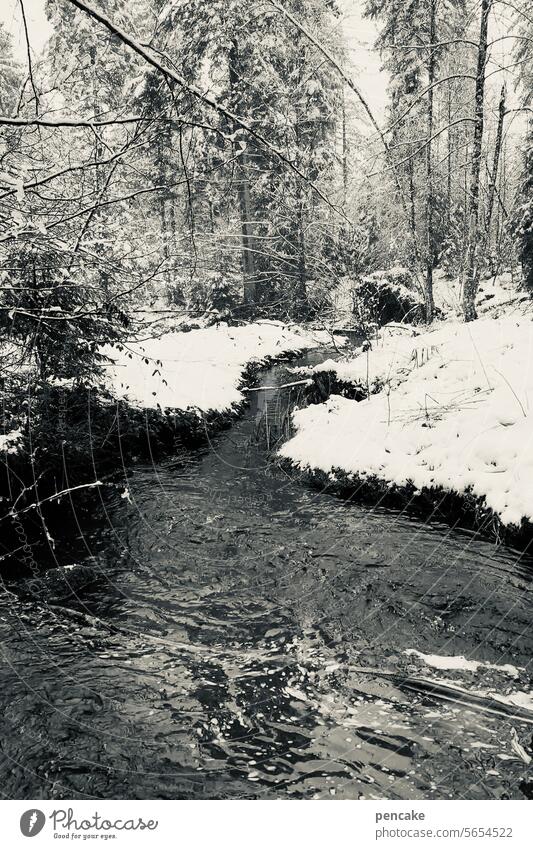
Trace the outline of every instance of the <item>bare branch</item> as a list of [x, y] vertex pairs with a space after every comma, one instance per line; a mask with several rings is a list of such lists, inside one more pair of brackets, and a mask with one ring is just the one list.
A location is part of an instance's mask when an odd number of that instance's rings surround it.
[[498, 3], [498, 4], [507, 6], [512, 9], [531, 24], [533, 24], [533, 18], [529, 17], [523, 10], [519, 8], [508, 0], [494, 0], [494, 4]]
[[46, 119], [42, 118], [30, 119], [16, 117], [0, 116], [0, 125], [28, 127], [34, 126], [54, 128], [87, 128], [92, 130], [95, 127], [135, 123], [144, 121], [148, 122], [156, 120], [170, 120], [164, 117], [130, 116], [123, 118], [117, 118], [105, 120], [82, 120], [78, 119], [74, 120], [64, 118], [52, 119]]
[[425, 96], [427, 94], [435, 88], [443, 83], [458, 79], [469, 79], [475, 81], [476, 77], [471, 74], [453, 74], [435, 81], [435, 82], [421, 91], [404, 112], [383, 130], [384, 133], [388, 133], [398, 125]]
[[105, 205], [103, 199], [108, 188], [110, 182], [117, 167], [118, 163], [116, 161], [110, 169], [108, 174], [100, 191], [97, 202], [89, 211], [87, 218], [85, 221], [77, 238], [73, 250], [73, 255], [69, 267], [69, 272], [74, 260], [74, 256], [77, 252], [94, 216], [99, 208]]
[[[92, 160], [88, 162], [77, 165], [72, 165], [39, 179], [23, 184], [22, 188], [26, 192], [48, 183], [66, 175], [77, 171], [109, 164], [144, 145], [151, 141], [151, 139], [147, 139], [135, 144], [129, 144], [116, 153], [107, 158], [99, 160]], [[0, 200], [17, 192], [17, 186], [4, 191], [0, 196]]]
[[39, 98], [35, 84], [33, 74], [31, 55], [30, 43], [24, 4], [23, 0], [19, 0], [21, 10], [26, 43], [28, 66], [28, 72], [35, 99], [35, 112], [37, 117], [39, 113]]
[[408, 50], [414, 49], [419, 50], [426, 49], [433, 49], [458, 44], [466, 44], [477, 48], [477, 42], [467, 39], [459, 38], [455, 38], [447, 41], [430, 43], [400, 44], [388, 45], [386, 49], [391, 50], [403, 49]]
[[[462, 123], [475, 123], [475, 119], [470, 117], [464, 117], [453, 122], [444, 127], [441, 128], [428, 139], [427, 138], [423, 144], [408, 156], [397, 162], [395, 162], [393, 167], [397, 167], [404, 164], [415, 157], [420, 153], [425, 150], [428, 145], [436, 138], [444, 132], [452, 127]], [[374, 172], [368, 175], [370, 177], [380, 175], [392, 169], [388, 168], [378, 172]]]

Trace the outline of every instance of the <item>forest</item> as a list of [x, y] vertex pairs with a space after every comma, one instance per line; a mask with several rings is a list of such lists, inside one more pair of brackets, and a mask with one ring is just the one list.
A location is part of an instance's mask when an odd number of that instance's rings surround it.
[[40, 56], [28, 41], [26, 64], [15, 61], [6, 31], [2, 33], [2, 90], [0, 126], [2, 149], [2, 325], [16, 361], [34, 359], [42, 376], [86, 378], [99, 345], [126, 337], [144, 305], [166, 302], [196, 315], [309, 319], [328, 311], [340, 284], [395, 267], [406, 268], [406, 281], [429, 324], [435, 317], [433, 278], [437, 269], [462, 280], [462, 309], [466, 322], [474, 319], [480, 278], [520, 264], [525, 285], [532, 287], [531, 206], [531, 21], [527, 4], [502, 2], [366, 2], [362, 13], [377, 24], [377, 50], [388, 78], [386, 119], [376, 120], [357, 81], [340, 25], [342, 7], [324, 0], [279, 4], [273, 0], [253, 6], [245, 2], [97, 2], [47, 0], [46, 11], [53, 33]]
[[[480, 283], [509, 271], [515, 289], [529, 293], [533, 287], [533, 213], [531, 157], [532, 23], [527, 2], [499, 0], [471, 3], [466, 0], [369, 0], [357, 8], [361, 20], [372, 22], [386, 86], [384, 115], [376, 117], [352, 61], [342, 2], [303, 0], [282, 4], [274, 0], [251, 6], [243, 0], [152, 2], [47, 0], [43, 8], [52, 33], [40, 52], [33, 48], [24, 1], [13, 4], [24, 51], [15, 57], [10, 31], [3, 26], [0, 107], [2, 280], [0, 310], [5, 445], [12, 433], [28, 434], [28, 423], [50, 445], [40, 473], [57, 464], [58, 418], [58, 386], [79, 398], [92, 386], [100, 389], [111, 346], [123, 351], [135, 339], [147, 337], [158, 314], [197, 326], [244, 323], [259, 319], [359, 329], [364, 335], [391, 321], [428, 325], [448, 315], [434, 294], [435, 281], [454, 281], [456, 314], [469, 323], [476, 319]], [[65, 439], [74, 446], [79, 421]]]
[[526, 575], [533, 538], [533, 442], [529, 421], [533, 376], [533, 15], [527, 0], [7, 0], [0, 14], [0, 572], [0, 625], [11, 661], [2, 672], [5, 706], [6, 794], [28, 798], [286, 798], [531, 798], [531, 649]]

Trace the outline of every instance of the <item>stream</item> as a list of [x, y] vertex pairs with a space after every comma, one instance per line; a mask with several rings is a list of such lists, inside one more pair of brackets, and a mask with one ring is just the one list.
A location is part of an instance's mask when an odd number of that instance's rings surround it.
[[[0, 597], [0, 636], [2, 645], [0, 778], [4, 798], [247, 798], [524, 799], [520, 784], [532, 776], [512, 740], [527, 746], [533, 732], [533, 712], [512, 695], [530, 690], [532, 559], [467, 532], [419, 520], [403, 513], [356, 504], [313, 488], [277, 467], [271, 449], [288, 431], [288, 410], [300, 390], [251, 392], [251, 405], [241, 420], [200, 449], [181, 453], [158, 465], [135, 465], [116, 492], [103, 494], [100, 509], [80, 524], [72, 544], [73, 556], [36, 578], [11, 583]], [[455, 671], [424, 663], [412, 650], [441, 657], [462, 656], [473, 662]], [[277, 386], [295, 380], [287, 366], [279, 364], [262, 374], [262, 385]]]

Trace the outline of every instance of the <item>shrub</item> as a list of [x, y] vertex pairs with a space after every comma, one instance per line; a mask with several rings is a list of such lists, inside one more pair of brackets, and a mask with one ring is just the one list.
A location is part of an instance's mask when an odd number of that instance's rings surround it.
[[407, 269], [398, 266], [382, 271], [377, 271], [359, 278], [353, 289], [353, 308], [359, 322], [363, 327], [369, 324], [376, 324], [380, 326], [392, 321], [415, 323], [423, 321], [424, 317], [424, 305], [411, 274]]
[[99, 352], [100, 346], [119, 340], [129, 320], [108, 293], [109, 289], [103, 274], [89, 273], [79, 264], [72, 266], [70, 259], [57, 250], [35, 244], [19, 246], [7, 255], [0, 307], [0, 325], [11, 343], [21, 348], [26, 362], [36, 364], [41, 378], [46, 379], [85, 381], [90, 375], [98, 372], [99, 364], [105, 359]]

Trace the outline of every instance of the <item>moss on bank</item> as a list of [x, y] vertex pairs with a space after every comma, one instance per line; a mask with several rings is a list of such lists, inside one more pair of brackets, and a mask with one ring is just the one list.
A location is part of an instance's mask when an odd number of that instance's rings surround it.
[[469, 530], [482, 537], [526, 551], [531, 548], [533, 541], [533, 523], [524, 519], [520, 526], [503, 524], [497, 514], [486, 505], [484, 498], [476, 496], [470, 491], [463, 492], [449, 491], [439, 487], [417, 489], [411, 481], [401, 487], [378, 477], [351, 474], [340, 468], [333, 469], [328, 473], [318, 469], [302, 468], [287, 458], [278, 457], [277, 461], [287, 474], [298, 474], [298, 479], [315, 488], [335, 494], [354, 503], [361, 503], [375, 507], [402, 511], [410, 516], [436, 522], [443, 522], [457, 529]]

